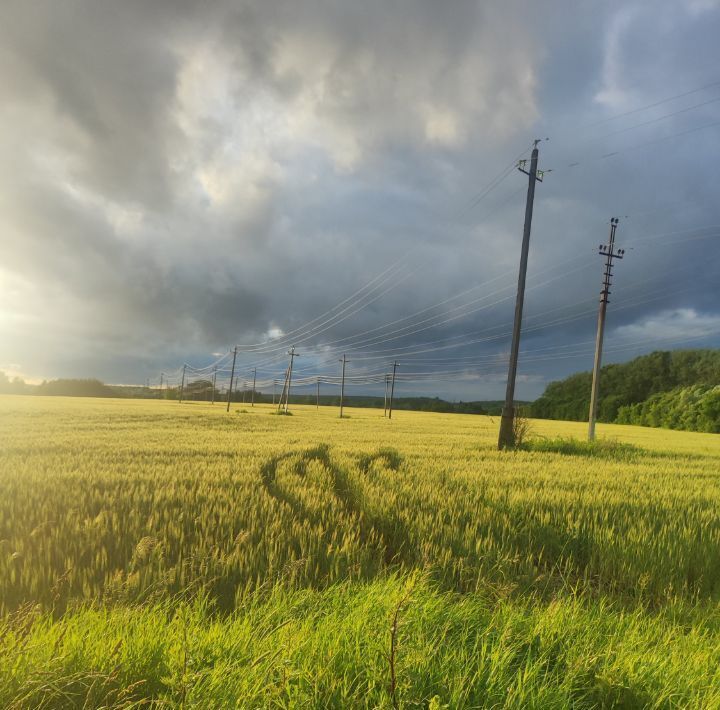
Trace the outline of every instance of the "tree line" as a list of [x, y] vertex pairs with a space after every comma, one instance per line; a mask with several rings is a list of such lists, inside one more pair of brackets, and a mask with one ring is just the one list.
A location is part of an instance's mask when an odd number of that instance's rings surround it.
[[[26, 394], [52, 396], [104, 397], [178, 400], [180, 390], [176, 387], [157, 388], [134, 385], [108, 385], [96, 379], [60, 379], [45, 381], [36, 385], [27, 383], [19, 377], [10, 378], [0, 370], [0, 394]], [[499, 415], [502, 405], [501, 401], [488, 401], [450, 402], [437, 397], [394, 397], [392, 408], [402, 410], [484, 415]], [[183, 397], [186, 401], [211, 401], [213, 397], [213, 385], [211, 380], [196, 380], [185, 385]], [[345, 395], [346, 406], [365, 408], [384, 408], [384, 397]], [[249, 404], [253, 398], [252, 389], [237, 389], [232, 392], [231, 401], [238, 404]], [[296, 394], [290, 396], [290, 404], [317, 404], [316, 394]], [[323, 406], [339, 406], [339, 394], [322, 394], [318, 403]], [[273, 394], [255, 390], [254, 397], [255, 403], [273, 403]], [[227, 392], [215, 389], [214, 398], [215, 402], [226, 401]]]
[[[606, 365], [601, 371], [598, 421], [636, 424], [702, 431], [720, 431], [720, 350], [697, 350], [659, 351], [639, 357], [627, 363]], [[572, 375], [564, 380], [550, 383], [541, 397], [531, 405], [531, 416], [539, 418], [587, 421], [590, 400], [591, 372], [583, 372]]]
[[0, 371], [0, 394], [24, 394], [58, 396], [109, 397], [117, 397], [113, 387], [107, 385], [96, 379], [60, 379], [45, 381], [39, 384], [29, 384], [19, 377], [9, 378], [6, 373]]

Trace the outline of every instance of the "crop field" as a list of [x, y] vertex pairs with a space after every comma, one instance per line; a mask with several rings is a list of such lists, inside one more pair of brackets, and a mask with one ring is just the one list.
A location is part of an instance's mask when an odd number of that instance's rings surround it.
[[497, 452], [497, 421], [487, 417], [397, 411], [391, 422], [376, 410], [347, 408], [348, 418], [339, 419], [337, 409], [294, 406], [292, 416], [274, 416], [271, 406], [234, 406], [229, 415], [222, 404], [7, 396], [0, 398], [0, 707], [495, 708], [720, 708], [720, 436], [600, 424], [601, 446], [583, 446], [584, 424], [535, 420], [527, 450]]

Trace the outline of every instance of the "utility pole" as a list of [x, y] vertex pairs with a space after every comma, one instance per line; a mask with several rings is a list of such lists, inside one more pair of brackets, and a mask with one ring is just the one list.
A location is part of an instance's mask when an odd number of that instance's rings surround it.
[[292, 346], [288, 354], [290, 356], [290, 360], [288, 376], [287, 389], [285, 403], [285, 412], [288, 413], [289, 401], [289, 396], [291, 388], [292, 378], [292, 374], [294, 358], [299, 355], [295, 353], [295, 346]]
[[233, 385], [234, 372], [235, 368], [237, 352], [237, 346], [235, 346], [233, 352], [233, 359], [230, 379], [228, 391], [226, 412], [229, 412]]
[[340, 404], [340, 419], [343, 415], [344, 395], [345, 370], [347, 361], [345, 353], [340, 361], [342, 364], [341, 389]]
[[398, 362], [396, 360], [393, 364], [393, 368], [391, 384], [390, 396], [389, 403], [388, 418], [391, 419], [392, 417], [393, 405], [394, 389], [396, 370], [398, 366]]
[[216, 365], [213, 372], [212, 391], [212, 397], [211, 404], [215, 405], [214, 404], [215, 398], [216, 383], [217, 367]]
[[256, 386], [256, 378], [257, 368], [253, 368], [253, 383], [251, 397], [251, 407], [254, 407], [255, 390]]
[[179, 403], [182, 403], [183, 396], [184, 390], [184, 385], [186, 369], [187, 365], [184, 364], [181, 385], [179, 401]]
[[592, 442], [595, 438], [595, 431], [599, 394], [600, 373], [606, 311], [609, 300], [612, 273], [613, 259], [623, 259], [624, 249], [615, 250], [615, 236], [619, 218], [612, 218], [610, 224], [610, 233], [607, 245], [600, 245], [598, 254], [606, 256], [604, 276], [600, 298], [592, 383], [589, 417], [588, 439]]
[[276, 384], [277, 382], [274, 378], [273, 381], [273, 398], [272, 403], [274, 408], [276, 396]]
[[160, 392], [160, 398], [162, 398], [163, 386], [163, 380], [164, 374], [162, 371], [160, 374], [160, 382], [159, 386]]
[[243, 382], [242, 399], [242, 403], [245, 404], [246, 400], [246, 395], [247, 383], [244, 379]]
[[498, 443], [498, 449], [502, 449], [514, 446], [515, 442], [514, 431], [514, 421], [515, 411], [514, 402], [515, 384], [517, 372], [526, 275], [527, 268], [535, 186], [536, 181], [542, 181], [543, 173], [537, 170], [539, 151], [537, 146], [540, 140], [536, 140], [531, 156], [530, 171], [525, 170], [526, 161], [520, 161], [518, 169], [528, 175], [528, 185], [524, 226], [513, 329], [506, 394], [505, 403], [502, 411]]
[[284, 380], [283, 387], [281, 391], [280, 396], [278, 403], [278, 412], [281, 412], [283, 408], [283, 400], [284, 400], [287, 388], [289, 369], [287, 366], [284, 376]]
[[320, 389], [320, 381], [318, 376], [316, 384], [317, 386], [316, 405], [316, 409], [319, 410]]
[[384, 417], [388, 416], [387, 415], [388, 392], [389, 376], [388, 374], [385, 374], [384, 379]]

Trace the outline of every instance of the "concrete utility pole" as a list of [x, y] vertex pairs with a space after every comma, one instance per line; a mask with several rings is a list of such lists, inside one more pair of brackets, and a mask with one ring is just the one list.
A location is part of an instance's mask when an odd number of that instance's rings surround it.
[[348, 361], [344, 353], [340, 361], [342, 364], [341, 387], [340, 404], [340, 419], [343, 415], [344, 395], [345, 372], [346, 364]]
[[318, 376], [316, 384], [317, 386], [316, 405], [316, 409], [319, 410], [320, 389], [320, 381]]
[[251, 396], [251, 407], [254, 407], [255, 390], [256, 386], [256, 378], [257, 368], [253, 368], [253, 384]]
[[212, 395], [211, 404], [215, 405], [214, 404], [215, 398], [216, 385], [217, 367], [216, 365], [213, 372], [212, 391]]
[[287, 387], [288, 378], [289, 370], [289, 366], [284, 373], [284, 380], [283, 385], [278, 402], [278, 412], [281, 412], [283, 408], [283, 403]]
[[237, 351], [237, 346], [234, 347], [233, 354], [233, 360], [231, 369], [231, 373], [228, 391], [226, 412], [229, 412], [230, 408], [230, 404], [232, 393], [234, 373], [236, 361]]
[[610, 224], [610, 235], [607, 245], [600, 245], [599, 254], [606, 257], [603, 286], [601, 291], [593, 372], [589, 417], [588, 439], [592, 442], [595, 438], [595, 425], [597, 414], [599, 392], [600, 374], [606, 310], [609, 299], [612, 273], [613, 259], [622, 259], [625, 251], [619, 248], [616, 252], [614, 247], [616, 230], [619, 222], [619, 218], [612, 218]]
[[290, 359], [288, 374], [286, 395], [285, 402], [285, 412], [288, 413], [289, 401], [289, 396], [291, 388], [292, 378], [293, 363], [295, 357], [299, 356], [295, 351], [295, 345], [288, 352]]
[[181, 403], [183, 398], [184, 388], [185, 376], [187, 364], [183, 366], [183, 371], [181, 385], [179, 401], [179, 403]]
[[290, 368], [286, 366], [285, 371], [285, 378], [283, 381], [283, 387], [280, 391], [280, 398], [278, 401], [278, 412], [282, 412], [282, 408], [283, 408], [282, 404], [285, 397], [285, 392], [287, 389], [287, 377], [290, 372]]
[[521, 328], [525, 286], [533, 208], [535, 185], [536, 181], [542, 181], [542, 172], [537, 170], [539, 152], [537, 146], [540, 140], [536, 140], [531, 156], [530, 171], [525, 170], [526, 161], [520, 161], [517, 169], [529, 175], [524, 226], [513, 329], [505, 403], [502, 411], [498, 445], [499, 450], [514, 446], [514, 421], [515, 411], [514, 402], [515, 384], [517, 372]]
[[393, 406], [394, 390], [396, 371], [399, 363], [396, 360], [393, 364], [393, 368], [391, 384], [390, 396], [389, 403], [388, 418], [391, 419], [392, 417]]

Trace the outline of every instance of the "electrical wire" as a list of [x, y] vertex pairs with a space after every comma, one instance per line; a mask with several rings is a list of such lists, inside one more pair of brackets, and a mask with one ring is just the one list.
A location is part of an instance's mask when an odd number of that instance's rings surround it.
[[678, 94], [671, 96], [655, 102], [599, 120], [586, 125], [592, 127], [599, 125], [640, 112], [659, 106], [674, 100], [688, 96], [713, 87], [720, 86], [720, 81], [714, 81], [700, 87]]

